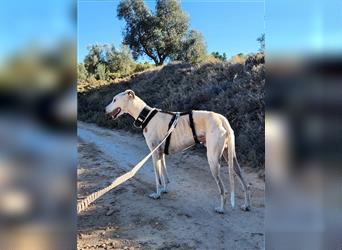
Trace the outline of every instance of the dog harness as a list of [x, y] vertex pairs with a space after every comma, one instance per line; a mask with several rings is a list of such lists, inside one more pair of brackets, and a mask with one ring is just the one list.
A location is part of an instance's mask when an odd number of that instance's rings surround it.
[[[163, 111], [157, 109], [153, 109], [147, 106], [145, 106], [143, 110], [140, 113], [138, 117], [134, 122], [135, 127], [144, 129], [157, 112], [159, 112], [168, 114], [172, 115], [171, 119], [168, 125], [169, 130], [176, 118], [178, 113], [177, 112], [173, 112]], [[179, 116], [189, 115], [189, 125], [191, 129], [195, 143], [200, 143], [197, 137], [195, 126], [193, 119], [193, 110], [186, 112], [181, 112], [180, 111]], [[169, 147], [172, 133], [170, 133], [170, 134], [166, 139], [164, 148], [164, 152], [167, 156], [169, 153]]]
[[[180, 116], [189, 115], [189, 124], [192, 131], [193, 136], [195, 143], [200, 143], [197, 137], [195, 126], [194, 124], [192, 110], [187, 112], [182, 112], [181, 111]], [[165, 142], [164, 152], [167, 156], [169, 153], [169, 148], [172, 132], [168, 137]], [[174, 112], [161, 111], [161, 112], [166, 113], [172, 115], [172, 117], [169, 123], [168, 128], [169, 129], [173, 123], [176, 117], [176, 113]]]

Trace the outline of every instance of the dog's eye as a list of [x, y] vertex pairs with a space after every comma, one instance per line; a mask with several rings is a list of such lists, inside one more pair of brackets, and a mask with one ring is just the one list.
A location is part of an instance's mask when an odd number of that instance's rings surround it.
[[115, 102], [117, 100], [115, 99], [112, 101]]

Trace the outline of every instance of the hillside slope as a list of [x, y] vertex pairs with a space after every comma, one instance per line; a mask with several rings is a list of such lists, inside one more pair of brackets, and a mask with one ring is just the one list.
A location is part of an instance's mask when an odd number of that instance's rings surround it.
[[91, 122], [105, 127], [129, 130], [133, 132], [142, 132], [132, 126], [133, 118], [124, 116], [115, 121], [105, 119], [104, 108], [112, 99], [114, 95], [127, 89], [132, 89], [150, 106], [170, 111], [187, 111], [193, 109], [215, 111], [227, 117], [236, 134], [236, 148], [239, 160], [243, 165], [259, 169], [264, 169], [264, 96], [265, 78], [264, 57], [261, 53], [247, 57], [245, 64], [237, 63], [233, 64], [229, 62], [209, 62], [196, 67], [187, 64], [177, 63], [160, 67], [130, 76], [114, 83], [100, 85], [92, 84], [78, 84], [78, 119], [82, 121]]

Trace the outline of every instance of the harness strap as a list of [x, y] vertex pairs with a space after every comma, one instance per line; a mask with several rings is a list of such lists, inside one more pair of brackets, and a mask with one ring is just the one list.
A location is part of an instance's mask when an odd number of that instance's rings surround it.
[[192, 132], [195, 143], [200, 143], [197, 137], [195, 126], [193, 119], [193, 112], [192, 109], [189, 113], [189, 119], [190, 125]]
[[[172, 117], [169, 123], [168, 128], [169, 130], [178, 115], [179, 116], [189, 115], [189, 123], [193, 136], [195, 143], [200, 143], [197, 136], [194, 122], [193, 117], [193, 111], [179, 113], [173, 112], [162, 111], [155, 109], [151, 109], [151, 108], [147, 106], [146, 105], [140, 113], [138, 117], [134, 122], [134, 126], [144, 129], [148, 124], [153, 117], [158, 113], [158, 111], [172, 115]], [[169, 149], [171, 138], [171, 132], [168, 137], [166, 139], [164, 148], [164, 152], [167, 156], [169, 153]]]
[[[166, 139], [164, 148], [164, 152], [167, 156], [169, 153], [169, 148], [171, 137], [171, 132]], [[168, 130], [169, 130], [176, 118], [176, 114], [173, 114], [173, 115], [170, 121], [168, 126]]]
[[172, 112], [168, 111], [158, 110], [162, 113], [168, 114], [173, 115], [174, 115], [178, 113], [179, 113], [179, 117], [180, 116], [188, 115], [190, 113], [188, 112]]
[[[193, 117], [193, 111], [188, 111], [190, 112], [185, 112], [179, 113], [180, 116], [187, 115], [189, 115], [189, 123], [193, 136], [195, 143], [200, 143], [197, 136], [194, 122]], [[169, 147], [172, 133], [170, 133], [170, 134], [166, 139], [164, 148], [164, 152], [167, 156], [169, 153]], [[176, 117], [176, 113], [174, 113], [162, 111], [162, 112], [166, 113], [171, 114], [173, 115], [169, 123], [168, 128], [169, 130]]]

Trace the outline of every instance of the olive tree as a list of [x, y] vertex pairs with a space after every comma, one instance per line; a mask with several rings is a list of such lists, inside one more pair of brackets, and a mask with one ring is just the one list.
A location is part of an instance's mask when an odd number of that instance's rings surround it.
[[207, 52], [206, 45], [204, 41], [203, 35], [199, 32], [195, 30], [191, 30], [188, 34], [183, 42], [182, 46], [179, 47], [179, 52], [175, 55], [174, 60], [179, 60], [193, 64], [201, 63], [205, 60], [207, 56]]
[[146, 55], [153, 60], [156, 65], [162, 65], [166, 60], [176, 56], [179, 52], [179, 48], [183, 46], [186, 37], [188, 33], [189, 23], [187, 14], [181, 9], [180, 2], [177, 0], [157, 0], [155, 12], [153, 13], [148, 9], [143, 0], [121, 0], [118, 6], [117, 11], [118, 18], [126, 22], [125, 28], [123, 32], [124, 38], [124, 43], [128, 45], [132, 52], [134, 59], [138, 59], [139, 56]]
[[105, 64], [105, 60], [103, 52], [103, 46], [98, 45], [100, 44], [95, 44], [87, 47], [88, 51], [88, 53], [85, 58], [84, 61], [84, 65], [86, 69], [89, 74], [96, 74], [96, 71], [99, 64]]

